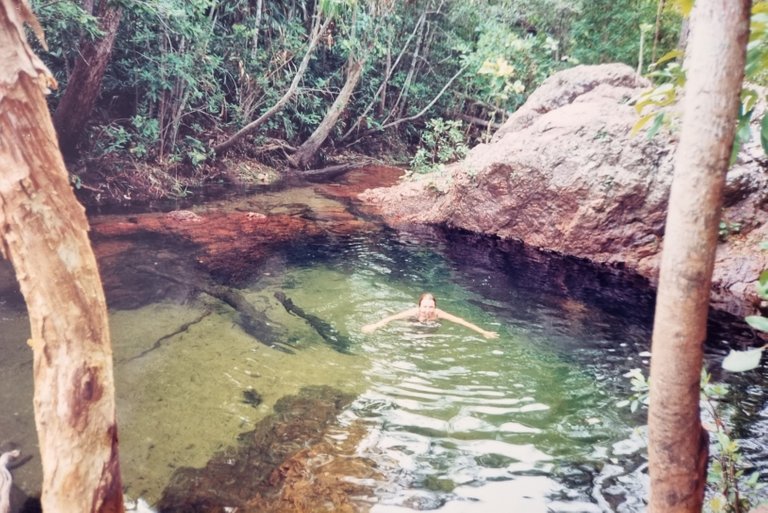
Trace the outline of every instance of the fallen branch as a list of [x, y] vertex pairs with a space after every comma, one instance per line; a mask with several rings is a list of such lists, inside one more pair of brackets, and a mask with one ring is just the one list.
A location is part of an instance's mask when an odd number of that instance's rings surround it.
[[307, 313], [302, 309], [294, 304], [282, 291], [276, 291], [274, 296], [284, 307], [288, 312], [302, 318], [336, 351], [347, 354], [349, 353], [350, 340], [328, 323], [322, 319], [312, 314]]
[[183, 324], [175, 331], [157, 339], [153, 345], [147, 349], [144, 350], [138, 354], [123, 361], [128, 362], [135, 360], [144, 356], [150, 352], [156, 350], [161, 346], [162, 342], [188, 330], [192, 326], [202, 321], [202, 320], [213, 312], [208, 308], [199, 316], [193, 320]]
[[294, 176], [300, 177], [312, 181], [320, 181], [329, 180], [341, 175], [358, 166], [348, 163], [344, 164], [333, 165], [322, 168], [295, 172]]
[[310, 62], [310, 58], [318, 42], [320, 37], [327, 29], [333, 18], [328, 17], [320, 24], [321, 15], [318, 8], [311, 32], [308, 44], [307, 49], [296, 73], [288, 89], [275, 105], [274, 105], [263, 114], [259, 118], [245, 126], [228, 139], [220, 144], [216, 145], [213, 149], [213, 153], [218, 157], [244, 137], [253, 132], [283, 108], [294, 96]]
[[485, 128], [490, 128], [494, 130], [498, 130], [502, 125], [499, 123], [493, 122], [483, 119], [463, 114], [457, 114], [456, 117], [471, 124]]

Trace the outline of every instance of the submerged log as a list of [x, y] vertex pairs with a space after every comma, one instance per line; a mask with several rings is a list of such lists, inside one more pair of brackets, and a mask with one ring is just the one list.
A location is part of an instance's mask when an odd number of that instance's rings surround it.
[[137, 267], [138, 270], [155, 275], [170, 281], [191, 287], [225, 303], [234, 309], [239, 315], [238, 323], [245, 332], [270, 348], [291, 354], [295, 352], [283, 341], [285, 337], [269, 325], [269, 321], [263, 313], [257, 311], [241, 292], [232, 288], [210, 282], [201, 278], [189, 277], [183, 280], [173, 276], [161, 273], [149, 267]]
[[349, 350], [350, 342], [349, 338], [341, 334], [331, 325], [322, 319], [312, 314], [307, 313], [302, 309], [294, 304], [283, 292], [277, 291], [274, 296], [284, 307], [288, 312], [302, 318], [335, 350], [339, 352], [348, 354]]
[[125, 360], [122, 362], [129, 362], [145, 356], [149, 353], [161, 347], [163, 342], [177, 335], [188, 331], [190, 327], [200, 322], [212, 313], [210, 306], [199, 316], [191, 321], [185, 323], [171, 333], [165, 335], [157, 339], [152, 346]]

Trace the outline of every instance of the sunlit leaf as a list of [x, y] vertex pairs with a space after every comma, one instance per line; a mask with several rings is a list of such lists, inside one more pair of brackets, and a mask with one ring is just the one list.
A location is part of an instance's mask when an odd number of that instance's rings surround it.
[[760, 274], [756, 286], [757, 292], [760, 297], [764, 299], [768, 299], [768, 270], [763, 270]]
[[754, 15], [762, 13], [768, 13], [768, 2], [762, 1], [758, 1], [760, 2], [755, 2], [752, 7], [752, 15]]
[[768, 153], [768, 115], [764, 115], [761, 121], [760, 141], [764, 152]]
[[654, 64], [657, 66], [671, 60], [676, 59], [683, 56], [684, 54], [682, 50], [677, 49], [671, 51], [667, 53], [657, 60]]
[[647, 139], [652, 139], [656, 134], [662, 125], [664, 118], [664, 113], [658, 113], [653, 123], [646, 134]]
[[710, 510], [714, 513], [719, 513], [725, 510], [725, 506], [727, 505], [727, 501], [722, 494], [715, 494], [709, 501], [709, 506]]
[[757, 330], [762, 331], [768, 332], [768, 318], [763, 317], [758, 315], [749, 316], [745, 317], [745, 321], [753, 328]]
[[763, 241], [758, 245], [760, 249], [764, 250], [768, 250], [768, 241]]
[[694, 4], [694, 0], [673, 0], [671, 5], [675, 6], [684, 17], [688, 17], [690, 15], [692, 8]]
[[754, 89], [744, 88], [741, 94], [741, 112], [746, 113], [748, 112], [751, 113], [756, 105], [759, 99], [759, 95]]
[[730, 372], [742, 372], [751, 370], [759, 366], [763, 350], [763, 348], [759, 348], [745, 351], [737, 351], [731, 350], [729, 354], [723, 359], [722, 368]]
[[738, 122], [731, 154], [730, 162], [731, 166], [735, 162], [739, 152], [744, 144], [746, 144], [751, 138], [750, 122], [751, 118], [752, 110], [749, 110], [738, 116]]
[[631, 137], [635, 136], [648, 122], [656, 116], [656, 113], [652, 113], [641, 117], [633, 126], [630, 132]]

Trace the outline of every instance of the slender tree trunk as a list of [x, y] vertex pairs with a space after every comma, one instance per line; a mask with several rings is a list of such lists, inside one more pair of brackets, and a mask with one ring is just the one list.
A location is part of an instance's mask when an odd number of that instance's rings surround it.
[[419, 61], [419, 56], [427, 29], [429, 23], [422, 23], [412, 57], [411, 64], [404, 83], [396, 100], [389, 114], [385, 120], [385, 123], [391, 116], [399, 117], [400, 113], [405, 109], [405, 105], [411, 83], [413, 79], [416, 68]]
[[256, 10], [254, 26], [253, 41], [253, 46], [251, 54], [252, 58], [256, 59], [258, 51], [259, 37], [260, 29], [262, 20], [263, 12], [263, 0], [257, 0], [255, 10]]
[[54, 123], [59, 139], [61, 149], [68, 157], [76, 155], [77, 145], [81, 138], [99, 95], [102, 81], [110, 56], [122, 14], [122, 7], [107, 0], [100, 0], [93, 13], [99, 20], [99, 24], [104, 36], [94, 40], [84, 39], [80, 45], [79, 54], [63, 95], [54, 115]]
[[659, 42], [661, 29], [661, 24], [664, 8], [665, 8], [666, 0], [657, 0], [657, 10], [654, 33], [653, 45], [652, 49], [651, 62], [656, 62], [656, 58], [657, 48]]
[[399, 64], [409, 46], [411, 41], [420, 29], [421, 26], [425, 21], [428, 12], [424, 12], [420, 17], [411, 33], [406, 40], [393, 64], [390, 64], [390, 49], [388, 48], [387, 72], [384, 77], [380, 86], [370, 103], [366, 107], [357, 119], [343, 135], [340, 140], [343, 141], [347, 140], [359, 127], [376, 102], [376, 97], [381, 95], [380, 113], [384, 112], [386, 105], [386, 90], [390, 77]]
[[329, 135], [348, 103], [362, 75], [364, 64], [364, 59], [359, 60], [351, 54], [348, 61], [346, 81], [342, 89], [320, 124], [310, 137], [304, 142], [290, 158], [291, 166], [301, 169], [308, 169], [316, 163], [318, 151]]
[[468, 65], [466, 65], [458, 71], [451, 78], [431, 101], [419, 112], [413, 115], [395, 120], [377, 127], [368, 130], [362, 133], [357, 139], [352, 142], [347, 144], [345, 147], [350, 147], [369, 135], [385, 130], [406, 122], [415, 120], [426, 114], [429, 110], [448, 89], [453, 82], [467, 69]]
[[0, 48], [6, 57], [0, 70], [0, 253], [11, 261], [27, 304], [31, 328], [29, 344], [33, 351], [34, 395], [35, 415], [43, 473], [42, 507], [45, 512], [66, 513], [122, 513], [123, 507], [119, 465], [111, 349], [104, 296], [96, 263], [87, 235], [88, 227], [83, 208], [78, 204], [71, 189], [41, 87], [42, 83], [53, 81], [48, 71], [26, 43], [22, 22], [35, 20], [26, 3], [21, 0], [0, 0]]
[[[388, 80], [393, 70], [391, 49], [392, 51], [391, 39], [387, 47], [385, 77], [379, 89], [380, 93], [380, 99], [378, 111], [379, 114], [383, 114], [386, 107]], [[343, 135], [346, 136], [359, 125], [357, 121], [349, 130], [348, 132]], [[375, 97], [371, 101], [375, 102]], [[361, 115], [359, 119], [364, 118]]]
[[697, 0], [691, 21], [692, 31], [686, 63], [687, 81], [683, 107], [682, 131], [676, 157], [675, 175], [671, 191], [653, 333], [650, 391], [649, 424], [650, 513], [699, 513], [703, 503], [708, 447], [706, 434], [701, 427], [699, 406], [700, 380], [712, 273], [725, 177], [732, 145], [742, 80], [749, 23], [750, 0]]
[[690, 18], [683, 18], [681, 25], [678, 41], [677, 48], [680, 52], [685, 52], [687, 47], [690, 31]]

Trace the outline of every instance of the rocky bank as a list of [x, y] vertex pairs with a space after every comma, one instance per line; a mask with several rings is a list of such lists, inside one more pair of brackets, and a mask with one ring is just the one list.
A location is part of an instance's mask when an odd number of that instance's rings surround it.
[[[545, 81], [496, 133], [490, 143], [475, 146], [465, 160], [447, 167], [443, 172], [411, 177], [393, 187], [368, 190], [360, 198], [377, 207], [391, 226], [400, 227], [416, 224], [442, 225], [520, 241], [529, 246], [636, 272], [655, 283], [663, 245], [665, 216], [673, 170], [677, 135], [675, 128], [663, 129], [651, 139], [642, 132], [633, 136], [630, 131], [639, 118], [633, 104], [651, 85], [623, 63], [594, 66], [579, 66], [557, 73]], [[765, 170], [766, 158], [757, 141], [744, 146], [736, 165], [729, 171], [723, 220], [730, 227], [719, 246], [713, 283], [713, 306], [738, 315], [752, 314], [759, 303], [753, 286], [761, 270], [768, 268], [768, 257], [757, 245], [766, 238], [766, 200], [768, 189]]]

